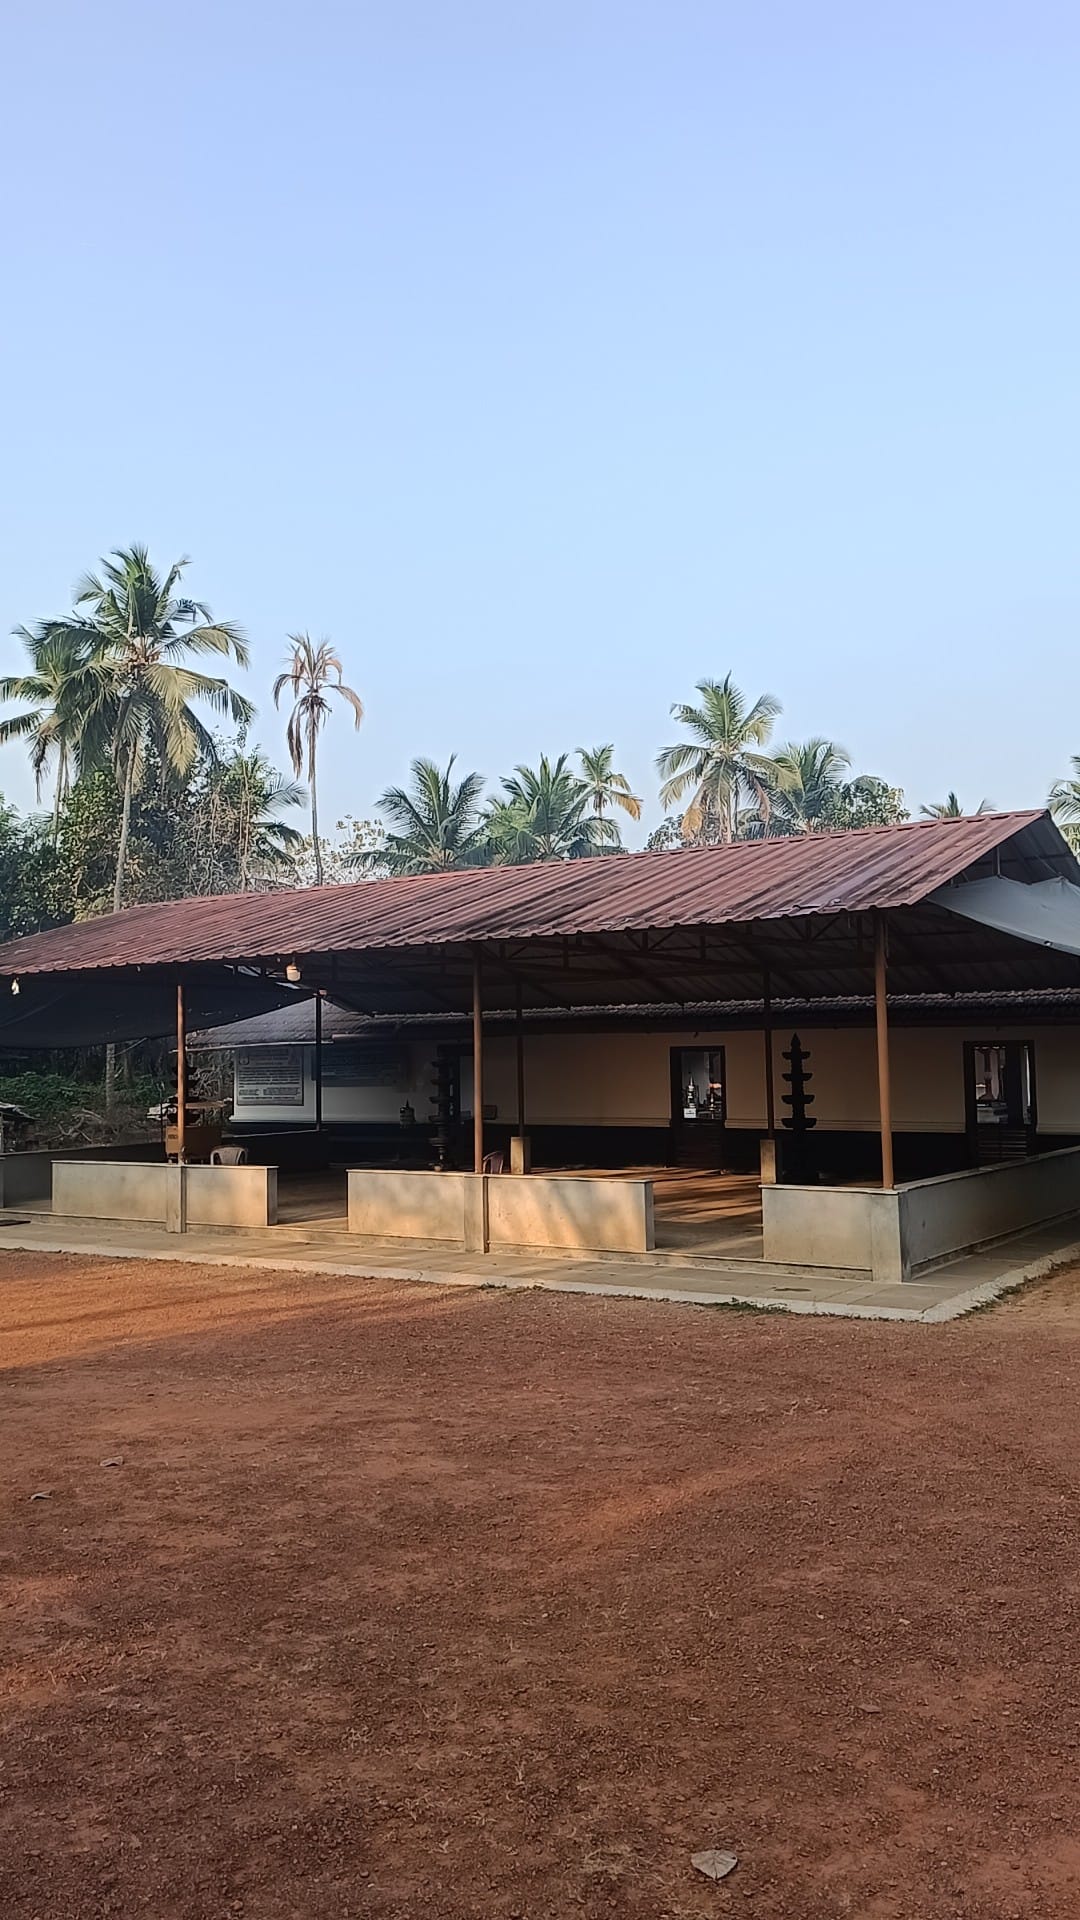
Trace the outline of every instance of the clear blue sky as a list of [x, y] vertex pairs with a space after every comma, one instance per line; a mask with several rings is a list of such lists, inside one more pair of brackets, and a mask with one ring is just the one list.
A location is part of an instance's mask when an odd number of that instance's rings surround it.
[[[0, 629], [67, 607], [71, 582], [107, 548], [142, 538], [162, 561], [190, 552], [192, 590], [249, 630], [261, 738], [284, 757], [268, 689], [291, 627], [334, 636], [369, 712], [359, 737], [342, 714], [326, 736], [326, 813], [365, 812], [418, 751], [494, 774], [514, 761], [610, 738], [657, 819], [652, 757], [673, 734], [667, 710], [701, 676], [725, 671], [784, 700], [780, 737], [828, 732], [919, 803], [955, 786], [967, 802], [1037, 803], [1080, 743], [1080, 248], [1080, 23], [1067, 4], [724, 4], [724, 0], [375, 0], [333, 6], [325, 0], [43, 0], [5, 10]], [[31, 794], [21, 754], [0, 755], [0, 785], [22, 804]]]

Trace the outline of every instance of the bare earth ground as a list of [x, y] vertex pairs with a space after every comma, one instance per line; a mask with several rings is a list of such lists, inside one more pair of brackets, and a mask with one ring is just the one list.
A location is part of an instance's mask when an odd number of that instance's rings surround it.
[[[831, 1322], [536, 1294], [502, 1294], [13, 1254], [0, 1257], [0, 1915], [6, 1920], [418, 1917], [708, 1916], [1073, 1919], [1080, 1911], [1080, 1533], [1080, 1275], [1059, 1278], [996, 1311], [947, 1327]], [[734, 1848], [741, 1865], [721, 1886], [695, 1876], [688, 1855], [708, 1845]]]

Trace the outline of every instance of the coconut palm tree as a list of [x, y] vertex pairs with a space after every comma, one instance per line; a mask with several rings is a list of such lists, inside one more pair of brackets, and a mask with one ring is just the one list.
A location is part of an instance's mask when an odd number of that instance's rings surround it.
[[247, 891], [258, 876], [287, 873], [304, 843], [301, 832], [279, 817], [284, 811], [304, 805], [305, 791], [298, 782], [287, 780], [258, 747], [249, 749], [242, 740], [237, 749], [211, 768], [207, 812], [211, 835], [234, 862], [240, 891]]
[[610, 808], [619, 808], [635, 821], [641, 818], [641, 799], [633, 793], [627, 777], [613, 769], [614, 748], [611, 743], [592, 749], [578, 749], [578, 757], [581, 769], [581, 779], [588, 792], [589, 804], [596, 815], [601, 816]]
[[590, 789], [571, 770], [566, 753], [553, 762], [543, 755], [536, 770], [520, 764], [502, 783], [503, 794], [488, 805], [484, 824], [493, 856], [500, 864], [520, 864], [550, 860], [579, 858], [622, 849], [618, 826], [607, 816], [590, 810]]
[[484, 777], [474, 772], [453, 781], [454, 755], [443, 770], [424, 757], [412, 761], [410, 788], [390, 787], [379, 798], [378, 809], [392, 823], [377, 846], [360, 852], [354, 864], [368, 871], [381, 871], [396, 876], [452, 870], [484, 864], [489, 855], [479, 807]]
[[920, 816], [931, 819], [943, 819], [980, 816], [993, 811], [993, 803], [985, 798], [980, 801], [977, 807], [969, 811], [963, 807], [955, 791], [950, 791], [943, 802], [927, 804], [920, 808]]
[[1055, 782], [1049, 791], [1048, 802], [1051, 813], [1074, 850], [1080, 849], [1080, 756], [1072, 756], [1071, 761], [1072, 775]]
[[768, 743], [781, 706], [771, 695], [763, 694], [750, 705], [729, 674], [720, 682], [705, 679], [697, 684], [701, 705], [675, 703], [670, 712], [691, 737], [661, 751], [656, 764], [663, 783], [659, 794], [665, 811], [688, 798], [680, 823], [684, 839], [715, 839], [727, 844], [736, 837], [741, 812], [749, 808], [766, 823], [783, 782], [775, 759], [761, 751]]
[[331, 711], [331, 695], [341, 698], [351, 709], [357, 730], [363, 720], [363, 705], [357, 693], [344, 683], [341, 659], [327, 639], [315, 644], [306, 632], [288, 636], [293, 652], [288, 667], [274, 682], [273, 695], [275, 706], [279, 706], [282, 692], [288, 687], [292, 689], [293, 705], [285, 735], [294, 772], [299, 776], [305, 771], [309, 789], [315, 885], [323, 885], [323, 865], [319, 838], [317, 796], [317, 746], [319, 734]]
[[[851, 763], [847, 751], [836, 743], [820, 737], [814, 737], [804, 743], [789, 743], [780, 748], [774, 758], [779, 774], [779, 784], [764, 831], [769, 834], [802, 834], [825, 831], [837, 824], [837, 811]], [[761, 828], [760, 815], [754, 814], [752, 825]]]
[[77, 765], [83, 723], [97, 696], [98, 681], [90, 662], [90, 644], [84, 636], [44, 620], [33, 628], [19, 627], [14, 631], [29, 653], [30, 671], [0, 678], [0, 702], [26, 702], [25, 710], [0, 721], [0, 745], [20, 739], [28, 740], [36, 795], [40, 801], [44, 779], [55, 757], [52, 838], [57, 838], [61, 808], [69, 792], [73, 770]]
[[78, 725], [77, 746], [81, 763], [111, 761], [123, 799], [114, 873], [113, 911], [121, 908], [133, 800], [151, 763], [165, 780], [187, 778], [202, 755], [214, 759], [217, 747], [191, 703], [200, 703], [244, 726], [252, 719], [254, 708], [222, 678], [209, 676], [188, 664], [192, 656], [223, 655], [246, 667], [249, 655], [241, 632], [233, 623], [213, 620], [208, 607], [177, 592], [188, 559], [177, 560], [163, 576], [155, 569], [144, 546], [135, 545], [112, 553], [97, 574], [87, 575], [74, 591], [75, 612], [67, 619], [49, 623], [50, 645], [63, 646], [74, 660], [86, 655], [79, 682], [88, 690]]
[[[215, 742], [190, 703], [198, 701], [246, 726], [254, 708], [223, 679], [204, 674], [188, 663], [191, 656], [226, 655], [245, 667], [249, 656], [241, 632], [232, 622], [214, 622], [208, 607], [176, 592], [188, 561], [182, 557], [162, 577], [154, 568], [145, 547], [137, 545], [115, 551], [76, 586], [72, 616], [47, 623], [53, 640], [76, 658], [84, 654], [86, 698], [78, 701], [77, 753], [81, 766], [111, 762], [123, 798], [114, 869], [112, 908], [118, 912], [122, 904], [133, 798], [152, 763], [164, 781], [189, 777], [200, 755], [215, 757]], [[115, 1047], [106, 1050], [106, 1105], [112, 1107], [115, 1082]]]

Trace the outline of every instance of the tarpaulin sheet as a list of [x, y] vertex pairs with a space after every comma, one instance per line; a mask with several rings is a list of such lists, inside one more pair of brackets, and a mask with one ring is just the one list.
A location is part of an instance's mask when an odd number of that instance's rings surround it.
[[[175, 1034], [177, 1013], [176, 984], [166, 977], [99, 979], [90, 982], [45, 975], [20, 980], [18, 994], [0, 986], [0, 1050], [76, 1047], [163, 1037]], [[190, 1032], [290, 1005], [298, 997], [279, 985], [254, 977], [232, 975], [210, 983], [190, 983], [185, 989], [186, 1022]]]
[[1031, 943], [1072, 955], [1080, 955], [1080, 888], [1061, 877], [1025, 885], [999, 876], [991, 876], [974, 881], [942, 887], [931, 896], [934, 903], [966, 918]]

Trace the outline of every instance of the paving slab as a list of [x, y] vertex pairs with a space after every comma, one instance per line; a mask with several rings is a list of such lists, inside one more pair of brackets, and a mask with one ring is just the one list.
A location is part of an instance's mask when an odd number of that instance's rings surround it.
[[934, 1322], [948, 1321], [1064, 1264], [1080, 1259], [1075, 1220], [1017, 1235], [991, 1249], [979, 1249], [902, 1285], [874, 1284], [862, 1273], [849, 1278], [795, 1267], [783, 1281], [751, 1260], [744, 1268], [678, 1264], [670, 1260], [580, 1260], [548, 1255], [479, 1254], [444, 1248], [373, 1248], [333, 1225], [223, 1231], [203, 1228], [179, 1236], [145, 1224], [58, 1219], [42, 1211], [0, 1227], [0, 1249], [252, 1267], [469, 1287], [537, 1288], [586, 1295], [641, 1298], [687, 1305], [744, 1307], [793, 1313]]

